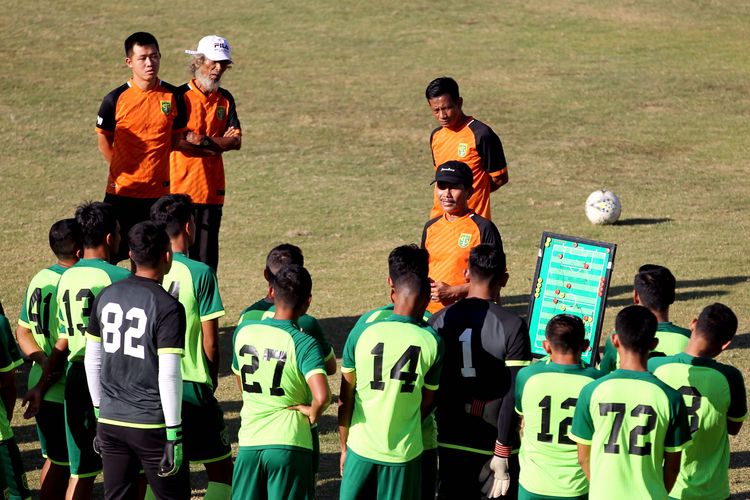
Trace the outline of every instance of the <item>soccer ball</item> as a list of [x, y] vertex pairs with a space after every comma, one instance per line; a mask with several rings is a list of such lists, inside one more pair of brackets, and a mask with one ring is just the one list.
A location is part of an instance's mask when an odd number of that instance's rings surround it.
[[585, 203], [585, 210], [587, 218], [594, 224], [598, 225], [605, 224], [611, 224], [617, 221], [621, 212], [621, 205], [619, 199], [613, 192], [605, 190], [598, 190], [591, 193], [588, 197]]

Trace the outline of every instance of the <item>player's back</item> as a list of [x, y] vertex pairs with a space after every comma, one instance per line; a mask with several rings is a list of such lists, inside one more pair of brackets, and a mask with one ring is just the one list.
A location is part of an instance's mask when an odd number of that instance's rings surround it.
[[63, 273], [58, 284], [56, 299], [58, 308], [59, 326], [59, 336], [68, 339], [69, 361], [83, 361], [86, 341], [85, 334], [91, 313], [94, 300], [103, 288], [130, 275], [129, 271], [96, 258], [84, 258]]
[[442, 352], [442, 342], [428, 325], [412, 318], [394, 314], [384, 320], [364, 325], [350, 332], [345, 345], [341, 372], [356, 372], [356, 380], [354, 408], [347, 444], [356, 454], [368, 459], [391, 463], [403, 463], [418, 457], [423, 451], [421, 432], [421, 416], [422, 388], [437, 389]]
[[101, 290], [95, 302], [93, 312], [96, 318], [93, 325], [103, 346], [100, 380], [101, 384], [100, 422], [115, 424], [164, 424], [159, 387], [159, 354], [170, 353], [183, 354], [185, 320], [183, 306], [154, 280], [138, 276], [131, 276]]
[[[50, 355], [59, 335], [59, 323], [56, 290], [62, 274], [67, 269], [57, 263], [38, 272], [29, 283], [20, 314], [18, 323], [31, 331], [35, 341], [47, 356]], [[44, 400], [63, 402], [64, 373], [56, 383], [46, 391]], [[42, 367], [34, 362], [29, 372], [28, 387], [34, 387], [38, 382], [42, 373]]]
[[508, 392], [511, 383], [510, 366], [527, 366], [531, 360], [527, 324], [517, 315], [488, 300], [468, 297], [438, 312], [431, 320], [431, 324], [445, 344], [445, 353], [440, 385], [439, 401], [436, 412], [439, 446], [466, 448], [484, 453], [494, 448], [497, 431], [495, 427], [467, 413], [464, 406], [475, 401], [489, 401], [501, 398]]
[[[681, 327], [669, 322], [659, 322], [657, 326], [656, 338], [658, 339], [658, 343], [655, 349], [651, 353], [649, 357], [670, 356], [683, 352], [687, 346], [691, 334], [690, 330]], [[599, 368], [603, 373], [608, 373], [620, 367], [620, 359], [616, 349], [612, 343], [609, 337], [605, 344], [603, 356]]]
[[578, 400], [570, 436], [574, 441], [591, 446], [589, 498], [596, 499], [642, 498], [667, 499], [667, 492], [664, 484], [663, 467], [664, 452], [679, 452], [690, 438], [686, 410], [680, 394], [649, 373], [645, 372], [619, 369], [604, 377], [590, 383], [583, 388]]
[[520, 469], [520, 483], [526, 490], [535, 494], [560, 497], [579, 496], [588, 492], [588, 481], [578, 462], [577, 445], [568, 435], [575, 408], [581, 389], [590, 382], [603, 376], [597, 369], [580, 365], [563, 365], [546, 360], [520, 370], [516, 384], [516, 411], [523, 416], [523, 433], [519, 455]]
[[728, 473], [730, 452], [726, 420], [741, 421], [747, 417], [747, 403], [742, 373], [735, 368], [708, 358], [694, 357], [684, 352], [674, 356], [651, 359], [648, 367], [657, 377], [682, 394], [687, 408], [692, 439], [683, 451], [680, 473], [674, 488], [670, 493], [670, 497], [683, 499], [694, 498], [727, 498], [730, 494]]
[[239, 445], [264, 448], [292, 446], [312, 450], [312, 440], [308, 418], [298, 411], [289, 411], [288, 407], [300, 404], [310, 404], [312, 397], [307, 381], [309, 377], [317, 373], [325, 374], [322, 357], [317, 342], [310, 336], [305, 334], [290, 320], [269, 319], [262, 321], [247, 321], [240, 323], [234, 333], [233, 346], [233, 370], [241, 379], [243, 404], [241, 412], [242, 423], [239, 433]]
[[203, 347], [202, 322], [222, 317], [225, 313], [220, 295], [216, 276], [212, 268], [201, 262], [190, 259], [180, 252], [175, 252], [171, 269], [163, 278], [163, 287], [185, 307], [186, 320], [185, 353], [181, 363], [183, 380], [206, 384], [212, 384]]

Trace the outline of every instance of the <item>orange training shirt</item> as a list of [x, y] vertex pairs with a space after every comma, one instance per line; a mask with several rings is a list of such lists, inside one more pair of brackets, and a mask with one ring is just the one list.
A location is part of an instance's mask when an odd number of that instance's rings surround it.
[[[434, 168], [448, 161], [455, 160], [466, 163], [472, 170], [474, 192], [468, 202], [469, 207], [484, 218], [491, 220], [490, 201], [490, 195], [491, 189], [490, 176], [495, 177], [507, 174], [507, 165], [502, 145], [500, 139], [488, 126], [472, 117], [467, 117], [467, 122], [461, 129], [454, 131], [440, 126], [432, 132], [430, 139]], [[439, 216], [443, 212], [435, 193], [433, 207], [430, 214], [431, 218]]]
[[[194, 203], [202, 204], [223, 205], [225, 194], [225, 177], [222, 155], [206, 157], [195, 156], [182, 151], [173, 151], [170, 156], [170, 189], [172, 193], [184, 193], [190, 195]], [[240, 123], [237, 116], [234, 99], [229, 92], [221, 88], [207, 95], [200, 91], [196, 85], [194, 79], [179, 88], [178, 91], [183, 98], [187, 116], [187, 129], [196, 134], [212, 137], [222, 137], [230, 126], [240, 130]]]
[[169, 158], [172, 134], [184, 128], [184, 114], [181, 110], [173, 86], [161, 81], [155, 88], [145, 91], [133, 83], [131, 80], [109, 93], [103, 100], [97, 118], [96, 132], [113, 138], [113, 152], [106, 189], [107, 193], [134, 198], [157, 198], [169, 193]]
[[[452, 221], [448, 220], [445, 213], [428, 221], [424, 227], [421, 246], [429, 252], [429, 276], [431, 280], [438, 282], [442, 281], [451, 286], [466, 283], [464, 272], [468, 267], [468, 260], [471, 249], [480, 244], [488, 244], [503, 249], [500, 233], [493, 223], [475, 213], [471, 212]], [[434, 313], [453, 302], [440, 302], [430, 301], [427, 310]]]

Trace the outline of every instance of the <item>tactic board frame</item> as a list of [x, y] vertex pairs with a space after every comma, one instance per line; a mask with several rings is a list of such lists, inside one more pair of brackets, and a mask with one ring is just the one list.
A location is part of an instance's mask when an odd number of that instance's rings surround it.
[[528, 312], [529, 333], [532, 355], [536, 357], [547, 356], [541, 344], [545, 337], [545, 329], [548, 321], [556, 314], [572, 314], [583, 319], [590, 345], [589, 350], [583, 353], [582, 359], [586, 365], [593, 366], [597, 360], [603, 320], [617, 245], [593, 240], [547, 232], [543, 232], [538, 252], [537, 262], [530, 297]]

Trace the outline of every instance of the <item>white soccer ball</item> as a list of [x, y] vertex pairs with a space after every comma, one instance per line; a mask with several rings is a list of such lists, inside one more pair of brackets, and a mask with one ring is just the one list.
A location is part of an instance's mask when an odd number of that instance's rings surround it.
[[585, 203], [585, 212], [587, 217], [592, 223], [597, 225], [606, 224], [611, 224], [617, 221], [621, 213], [621, 205], [619, 199], [613, 192], [606, 190], [598, 190], [591, 193], [588, 197]]

